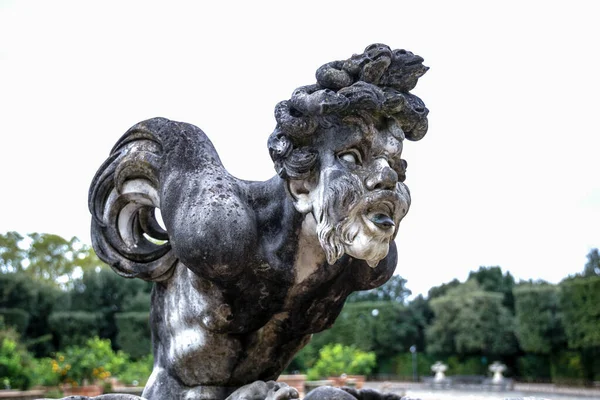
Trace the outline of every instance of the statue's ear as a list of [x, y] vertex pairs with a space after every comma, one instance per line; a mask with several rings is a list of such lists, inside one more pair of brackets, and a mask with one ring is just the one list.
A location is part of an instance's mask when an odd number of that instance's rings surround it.
[[315, 183], [310, 180], [304, 179], [299, 180], [288, 180], [288, 188], [289, 192], [292, 196], [294, 205], [298, 212], [305, 214], [312, 211], [313, 203], [313, 199], [312, 192], [316, 185]]

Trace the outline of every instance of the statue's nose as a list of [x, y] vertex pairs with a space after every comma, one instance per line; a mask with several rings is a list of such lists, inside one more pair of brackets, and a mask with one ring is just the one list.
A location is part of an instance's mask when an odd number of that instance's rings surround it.
[[396, 185], [398, 181], [398, 177], [397, 173], [393, 170], [385, 160], [381, 160], [378, 164], [376, 170], [367, 178], [366, 182], [366, 186], [368, 190], [374, 190], [378, 189], [383, 190], [395, 190]]

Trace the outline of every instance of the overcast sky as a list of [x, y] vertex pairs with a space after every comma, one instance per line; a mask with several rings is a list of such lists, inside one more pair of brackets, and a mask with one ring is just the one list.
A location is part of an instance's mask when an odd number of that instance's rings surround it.
[[499, 265], [519, 279], [543, 279], [554, 282], [583, 269], [589, 249], [600, 246], [600, 139], [598, 126], [600, 82], [599, 29], [595, 1], [570, 1], [471, 1], [383, 1], [167, 2], [0, 1], [0, 232], [49, 232], [90, 242], [87, 192], [90, 181], [118, 138], [134, 123], [157, 116], [196, 124], [211, 138], [229, 172], [240, 178], [263, 181], [275, 174], [265, 144], [274, 127], [273, 108], [278, 101], [288, 98], [296, 87], [313, 83], [315, 70], [326, 62], [347, 58], [377, 41], [421, 55], [430, 69], [414, 90], [429, 107], [429, 132], [422, 141], [405, 143], [404, 157], [408, 162], [407, 181], [414, 203], [399, 229], [399, 272], [416, 295], [456, 277], [463, 281], [477, 267]]

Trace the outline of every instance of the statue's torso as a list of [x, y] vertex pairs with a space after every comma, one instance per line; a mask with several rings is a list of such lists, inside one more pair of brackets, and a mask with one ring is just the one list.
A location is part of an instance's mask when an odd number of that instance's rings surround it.
[[335, 320], [348, 293], [344, 285], [334, 285], [335, 272], [340, 266], [315, 265], [322, 260], [307, 254], [296, 257], [295, 265], [284, 266], [295, 271], [290, 281], [285, 274], [276, 274], [267, 280], [268, 273], [262, 273], [258, 265], [247, 265], [248, 271], [235, 281], [218, 284], [198, 276], [180, 262], [177, 266], [173, 277], [166, 282], [155, 284], [152, 315], [157, 354], [161, 355], [160, 363], [171, 370], [186, 386], [203, 385], [227, 386], [247, 381], [249, 376], [264, 380], [273, 379], [282, 372], [293, 356], [308, 340], [311, 334], [324, 329]]

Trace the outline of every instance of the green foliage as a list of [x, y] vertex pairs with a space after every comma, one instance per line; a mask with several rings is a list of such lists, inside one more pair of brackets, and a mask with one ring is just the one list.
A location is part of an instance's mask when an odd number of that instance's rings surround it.
[[394, 356], [399, 353], [407, 352], [410, 346], [414, 344], [418, 335], [418, 327], [410, 310], [405, 306], [396, 302], [386, 301], [379, 302], [363, 302], [347, 303], [331, 329], [314, 335], [310, 344], [297, 356], [298, 360], [294, 361], [291, 367], [303, 370], [302, 366], [309, 367], [315, 364], [318, 354], [318, 350], [328, 344], [338, 343], [348, 346], [353, 345], [364, 351], [373, 351], [378, 358], [377, 373], [392, 373]]
[[[599, 327], [600, 315], [600, 276], [592, 276], [588, 277], [577, 277], [565, 280], [560, 284], [561, 290], [561, 305], [565, 331], [569, 348], [579, 349], [579, 357], [577, 365], [581, 366], [584, 381], [589, 385], [600, 376], [600, 331]], [[573, 359], [569, 360], [574, 364]]]
[[8, 386], [8, 388], [26, 390], [31, 384], [30, 370], [33, 358], [30, 353], [26, 350], [25, 346], [20, 343], [19, 336], [14, 330], [2, 326], [0, 329], [0, 388], [5, 388], [2, 386]]
[[391, 301], [402, 304], [404, 304], [407, 297], [411, 295], [411, 291], [406, 286], [407, 281], [398, 275], [394, 275], [384, 284], [377, 288], [365, 291], [358, 291], [351, 294], [347, 299], [347, 303], [360, 302]]
[[350, 375], [368, 375], [376, 364], [376, 355], [371, 352], [364, 352], [352, 346], [345, 346], [341, 344], [329, 344], [322, 348], [319, 353], [319, 358], [314, 366], [307, 371], [307, 379], [312, 380], [321, 379], [332, 376], [339, 376], [344, 373]]
[[63, 352], [57, 353], [51, 364], [52, 371], [59, 377], [60, 381], [78, 385], [100, 381], [104, 381], [114, 375], [118, 375], [125, 368], [128, 358], [125, 353], [113, 351], [109, 340], [95, 337], [86, 341], [85, 346], [70, 346]]
[[416, 329], [417, 334], [413, 344], [416, 346], [418, 351], [421, 352], [426, 348], [426, 329], [431, 324], [434, 317], [433, 310], [431, 309], [429, 301], [425, 299], [422, 295], [419, 295], [410, 302], [407, 307], [410, 316], [410, 320], [412, 324]]
[[551, 366], [551, 375], [553, 383], [564, 384], [582, 384], [585, 380], [585, 369], [580, 354], [576, 352], [565, 351], [553, 356]]
[[53, 386], [57, 386], [60, 382], [60, 378], [52, 369], [54, 359], [45, 357], [44, 358], [34, 359], [33, 360], [31, 371], [31, 377], [33, 385], [40, 385], [49, 387]]
[[60, 377], [54, 372], [52, 368], [54, 360], [52, 358], [44, 357], [45, 358], [33, 359], [31, 370], [31, 377], [33, 385], [40, 385], [49, 387], [52, 386], [57, 386], [60, 382]]
[[487, 375], [488, 371], [488, 364], [486, 359], [478, 356], [472, 356], [466, 357], [451, 356], [444, 361], [448, 365], [447, 376], [458, 375]]
[[27, 239], [15, 232], [8, 232], [0, 236], [0, 273], [23, 273], [31, 279], [43, 281], [62, 288], [68, 288], [73, 279], [75, 273], [92, 269], [103, 264], [95, 255], [91, 247], [80, 242], [75, 236], [68, 240], [57, 235], [45, 233], [32, 233], [27, 235]]
[[[89, 336], [98, 335], [116, 342], [118, 331], [115, 319], [115, 313], [127, 311], [148, 311], [151, 284], [137, 279], [133, 280], [124, 279], [116, 274], [101, 262], [90, 247], [83, 244], [76, 238], [68, 240], [55, 235], [34, 233], [25, 238], [13, 231], [0, 236], [0, 309], [10, 323], [17, 326], [28, 346], [39, 357], [47, 356], [68, 344], [82, 345]], [[12, 309], [23, 309], [22, 313]], [[52, 331], [54, 338], [48, 335]]]
[[446, 295], [449, 290], [457, 287], [461, 285], [461, 282], [455, 278], [451, 282], [445, 283], [439, 286], [433, 287], [428, 291], [428, 296], [427, 296], [430, 301], [436, 298], [441, 297]]
[[587, 256], [588, 260], [584, 267], [583, 276], [586, 277], [596, 276], [600, 276], [600, 254], [599, 249], [595, 248], [589, 252]]
[[56, 312], [51, 314], [49, 318], [49, 323], [51, 331], [58, 340], [59, 348], [64, 348], [68, 345], [84, 345], [91, 336], [95, 336], [99, 334], [100, 321], [102, 317], [101, 313], [85, 312], [74, 312], [68, 311], [66, 312]]
[[303, 349], [298, 352], [290, 363], [284, 371], [284, 374], [292, 374], [300, 372], [306, 372], [309, 368], [313, 367], [317, 360], [318, 356], [319, 349], [312, 341], [303, 348]]
[[52, 284], [31, 278], [22, 273], [0, 273], [0, 308], [7, 309], [21, 309], [27, 313], [29, 317], [27, 326], [25, 331], [20, 331], [24, 341], [28, 343], [28, 346], [38, 357], [48, 355], [54, 350], [52, 343], [47, 340], [41, 340], [49, 333], [48, 317], [56, 306], [57, 304], [61, 304], [65, 294]]
[[481, 289], [488, 292], [495, 292], [503, 294], [503, 300], [502, 304], [512, 312], [514, 308], [513, 287], [516, 285], [513, 277], [508, 271], [503, 275], [501, 268], [499, 266], [487, 267], [481, 266], [477, 272], [470, 272], [468, 280], [476, 280]]
[[[377, 364], [371, 365], [371, 355], [351, 358], [357, 363], [364, 361], [372, 373], [395, 373], [408, 379], [412, 378], [412, 359], [408, 349], [412, 344], [418, 347], [418, 368], [420, 376], [431, 375], [430, 365], [439, 358], [449, 365], [448, 374], [487, 374], [487, 360], [502, 358], [523, 380], [551, 379], [556, 382], [589, 382], [600, 379], [600, 252], [592, 248], [581, 276], [565, 280], [559, 287], [547, 284], [522, 283], [515, 287], [513, 276], [497, 267], [482, 267], [470, 274], [466, 283], [455, 280], [430, 290], [428, 300], [420, 296], [405, 305], [409, 291], [403, 278], [394, 276], [380, 288], [351, 295], [332, 329], [317, 334], [292, 362], [287, 370], [312, 370], [316, 377], [321, 369], [330, 369], [321, 376], [341, 374], [333, 350], [334, 344], [376, 355]], [[0, 315], [20, 333], [0, 327], [3, 349], [4, 371], [12, 371], [11, 385], [26, 386], [30, 384], [53, 385], [65, 377], [56, 372], [66, 370], [67, 357], [83, 356], [90, 336], [110, 338], [91, 352], [121, 360], [108, 370], [105, 365], [96, 365], [91, 371], [94, 379], [116, 374], [124, 383], [144, 383], [151, 373], [150, 336], [148, 323], [151, 283], [121, 278], [101, 262], [90, 248], [74, 238], [67, 240], [54, 235], [36, 233], [24, 236], [14, 232], [0, 234]], [[55, 359], [33, 359], [24, 346], [38, 357], [45, 357], [62, 348]], [[100, 356], [84, 364], [106, 363]], [[323, 361], [320, 352], [324, 348], [331, 349], [324, 355], [330, 365]], [[343, 367], [343, 372], [352, 374], [354, 366]], [[116, 349], [126, 350], [135, 362], [122, 352], [114, 353]], [[578, 352], [565, 352], [566, 343]], [[522, 351], [517, 352], [516, 332]], [[26, 381], [14, 377], [27, 375]]]
[[561, 299], [560, 303], [562, 310], [565, 331], [569, 347], [575, 349], [583, 349], [587, 348], [600, 347], [600, 331], [599, 327], [600, 315], [600, 276], [596, 277], [578, 278], [566, 280], [561, 283]]
[[118, 378], [120, 382], [126, 385], [145, 386], [146, 383], [151, 374], [153, 366], [153, 356], [150, 354], [136, 361], [126, 363], [122, 371], [118, 373], [116, 377]]
[[149, 323], [149, 312], [134, 312], [120, 313], [115, 315], [116, 323], [118, 328], [117, 343], [118, 348], [130, 355], [134, 359], [140, 359], [151, 354], [151, 335]]
[[522, 380], [529, 382], [535, 382], [541, 380], [551, 380], [551, 361], [550, 356], [546, 355], [527, 354], [517, 359], [518, 376]]
[[25, 250], [20, 247], [20, 244], [24, 238], [18, 232], [8, 232], [5, 234], [0, 234], [0, 273], [13, 273], [21, 270], [23, 261], [25, 258]]
[[67, 240], [57, 235], [41, 233], [34, 233], [29, 235], [32, 242], [27, 252], [28, 266], [22, 270], [30, 276], [50, 282], [57, 282], [58, 278], [65, 276], [70, 279], [77, 265], [79, 241], [74, 236], [71, 240]]
[[565, 346], [565, 337], [560, 316], [559, 297], [559, 290], [557, 286], [544, 283], [540, 284], [525, 283], [520, 285], [513, 290], [515, 301], [516, 336], [522, 349], [527, 352], [537, 354], [550, 354]]
[[[70, 299], [71, 309], [75, 311], [82, 311], [94, 313], [99, 313], [102, 317], [98, 320], [97, 333], [101, 337], [110, 339], [114, 343], [118, 343], [118, 329], [115, 314], [129, 310], [129, 304], [133, 301], [135, 307], [141, 308], [141, 302], [148, 301], [144, 311], [149, 311], [149, 294], [151, 284], [138, 279], [125, 279], [107, 267], [99, 267], [85, 271], [81, 279], [76, 280], [70, 293]], [[136, 297], [141, 293], [144, 298]]]
[[29, 322], [29, 315], [26, 311], [19, 308], [0, 308], [0, 316], [2, 316], [6, 326], [11, 326], [21, 335], [25, 334], [26, 329]]
[[[413, 376], [413, 355], [410, 353], [402, 353], [394, 357], [394, 366], [393, 373], [399, 378], [403, 380], [412, 380]], [[418, 352], [416, 357], [417, 371], [418, 377], [428, 376], [431, 375], [431, 367], [437, 360], [432, 356], [422, 352]]]
[[434, 354], [457, 354], [461, 356], [472, 355], [505, 355], [515, 353], [517, 349], [513, 331], [513, 318], [509, 310], [502, 305], [503, 296], [498, 293], [484, 292], [473, 279], [461, 285], [449, 290], [446, 295], [433, 299], [430, 304], [435, 314], [433, 322], [427, 329], [428, 352]]
[[[71, 292], [71, 306], [73, 310], [86, 311], [101, 312], [106, 315], [108, 314], [122, 312], [127, 310], [128, 304], [139, 292], [149, 292], [149, 283], [138, 279], [125, 279], [117, 274], [109, 268], [105, 266], [96, 268], [92, 270], [85, 271], [82, 277], [75, 282], [74, 288]], [[149, 302], [144, 310], [149, 311]]]
[[[137, 288], [138, 292], [134, 295], [128, 297], [122, 307], [123, 312], [143, 312], [148, 313], [150, 309], [151, 297], [150, 292], [146, 290], [146, 286], [147, 282], [143, 282], [144, 284], [141, 288]], [[136, 288], [131, 288], [129, 289], [135, 292]]]

